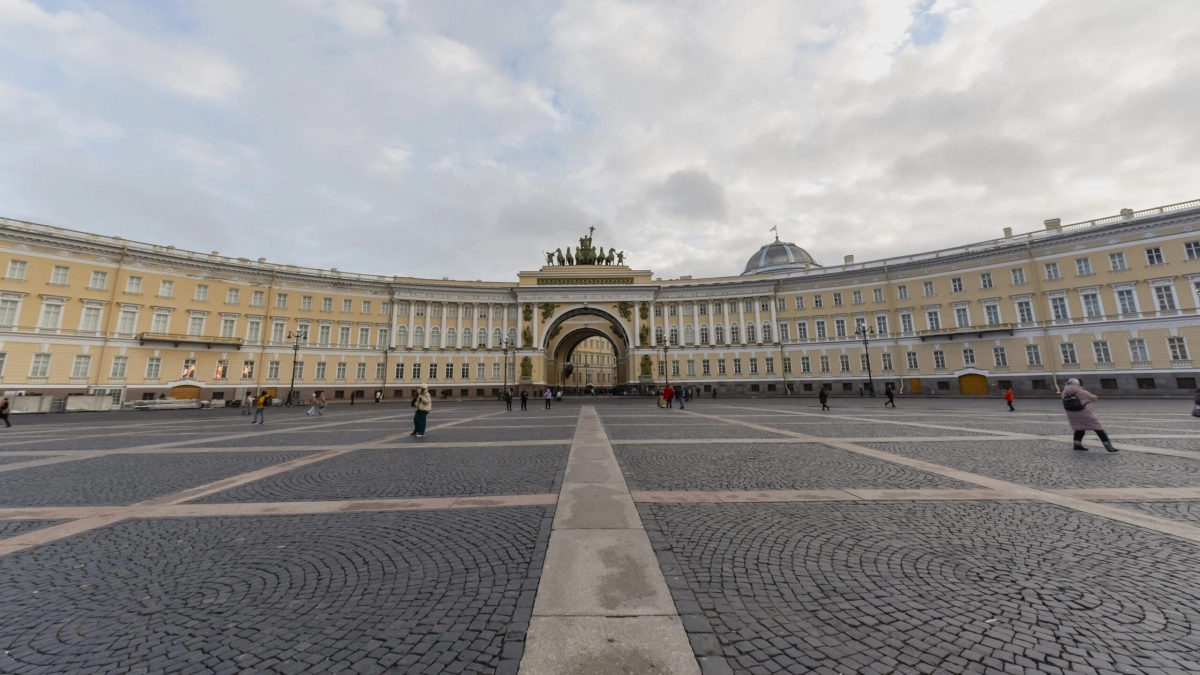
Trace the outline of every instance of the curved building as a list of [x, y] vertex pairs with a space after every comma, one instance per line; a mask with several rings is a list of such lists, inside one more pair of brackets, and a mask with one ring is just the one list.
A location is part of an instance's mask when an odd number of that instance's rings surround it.
[[111, 394], [115, 402], [168, 395], [226, 400], [260, 388], [306, 396], [319, 389], [332, 399], [374, 395], [406, 397], [419, 381], [452, 398], [491, 397], [506, 386], [568, 385], [564, 367], [599, 338], [612, 344], [615, 388], [646, 392], [668, 381], [728, 395], [801, 395], [822, 388], [851, 396], [870, 383], [912, 395], [987, 395], [1012, 385], [1018, 396], [1053, 395], [1067, 377], [1079, 377], [1092, 390], [1123, 395], [1185, 394], [1197, 386], [1191, 354], [1200, 339], [1200, 204], [1199, 200], [1066, 225], [1052, 219], [1035, 231], [943, 250], [821, 267], [801, 247], [775, 239], [752, 256], [741, 273], [725, 278], [655, 280], [651, 272], [624, 265], [624, 254], [592, 248], [590, 235], [542, 268], [518, 273], [515, 282], [442, 281], [317, 269], [187, 251], [13, 220], [0, 221], [0, 381], [4, 390], [60, 396], [86, 392]]

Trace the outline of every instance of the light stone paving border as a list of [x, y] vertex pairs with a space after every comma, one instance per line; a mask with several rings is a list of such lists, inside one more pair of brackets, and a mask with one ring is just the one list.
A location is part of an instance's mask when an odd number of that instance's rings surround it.
[[[1102, 504], [1090, 502], [1055, 491], [1033, 488], [920, 460], [914, 459], [836, 439], [822, 438], [796, 432], [781, 432], [803, 441], [820, 443], [866, 456], [890, 462], [1001, 492], [1012, 499], [1026, 499], [1050, 503], [1077, 511], [1118, 521], [1195, 542], [1200, 542], [1200, 528]], [[708, 415], [684, 410], [680, 413], [702, 418], [707, 418], [757, 429], [769, 429], [761, 425], [716, 415]], [[873, 442], [895, 442], [902, 439], [873, 439]]]
[[664, 577], [594, 406], [583, 406], [579, 416], [535, 602], [520, 669], [521, 675], [594, 675], [621, 674], [699, 675], [699, 668]]
[[[117, 507], [95, 507], [94, 511], [76, 511], [84, 516], [69, 522], [36, 530], [20, 535], [0, 540], [0, 556], [34, 547], [130, 518], [149, 518], [180, 514], [171, 512], [171, 507], [177, 507], [184, 502], [358, 450], [368, 448], [368, 444], [354, 444], [343, 446], [299, 446], [300, 450], [315, 450], [314, 454], [152, 499], [129, 506]], [[469, 421], [491, 417], [501, 413], [493, 412], [481, 415], [454, 420], [430, 427], [430, 431], [447, 428]], [[385, 506], [381, 510], [395, 510], [394, 500], [362, 500], [357, 511], [374, 510], [365, 505], [376, 502]], [[110, 454], [121, 454], [130, 448], [107, 451], [91, 451], [97, 454], [85, 456], [78, 452], [61, 461], [75, 460]], [[3, 509], [4, 513], [15, 511], [36, 512], [49, 512], [53, 508]], [[195, 448], [173, 448], [181, 443], [163, 443], [159, 448], [172, 448], [184, 451], [195, 451]], [[397, 434], [375, 442], [383, 442], [408, 435]], [[258, 434], [238, 434], [216, 440], [223, 440]], [[496, 498], [471, 498], [478, 500], [478, 506]], [[53, 463], [54, 458], [44, 458], [44, 463]], [[350, 420], [331, 424], [348, 424]]]

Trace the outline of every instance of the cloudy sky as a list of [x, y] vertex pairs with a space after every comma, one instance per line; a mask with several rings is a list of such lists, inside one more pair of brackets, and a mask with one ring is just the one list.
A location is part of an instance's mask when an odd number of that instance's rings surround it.
[[1007, 225], [1024, 232], [1055, 216], [1070, 222], [1200, 197], [1200, 3], [1190, 0], [771, 0], [716, 2], [611, 0], [203, 0], [0, 0], [0, 215], [191, 249], [326, 268], [442, 278], [509, 280], [595, 225], [597, 244], [627, 250], [632, 264], [663, 276], [736, 274], [773, 228], [831, 265], [850, 252], [862, 260], [993, 238]]

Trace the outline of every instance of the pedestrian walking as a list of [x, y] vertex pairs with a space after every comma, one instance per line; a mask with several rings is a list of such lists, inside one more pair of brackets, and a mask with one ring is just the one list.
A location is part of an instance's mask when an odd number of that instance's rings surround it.
[[831, 409], [827, 404], [828, 396], [827, 391], [822, 387], [819, 392], [818, 397], [822, 407], [822, 411]]
[[374, 396], [374, 404], [380, 404], [383, 397], [383, 394], [381, 390], [376, 390]]
[[712, 391], [712, 397], [714, 400], [717, 396], [717, 389], [715, 385], [714, 384]]
[[414, 416], [414, 429], [411, 435], [421, 438], [425, 436], [427, 417], [432, 408], [432, 400], [427, 385], [423, 383], [418, 386], [416, 395], [412, 402], [412, 406], [416, 408]]
[[325, 397], [323, 393], [318, 393], [315, 398], [316, 406], [316, 412], [318, 416], [322, 416], [327, 404]]
[[884, 403], [886, 408], [889, 404], [895, 409], [894, 394], [894, 390], [890, 387], [885, 388], [885, 394], [888, 400]]
[[1107, 452], [1114, 452], [1118, 451], [1112, 444], [1092, 406], [1098, 397], [1084, 389], [1078, 379], [1070, 378], [1062, 391], [1062, 401], [1070, 425], [1074, 432], [1074, 442], [1073, 449], [1077, 451], [1087, 451], [1086, 447], [1081, 444], [1086, 432], [1090, 430], [1096, 432]]
[[253, 415], [254, 402], [254, 398], [253, 393], [247, 392], [243, 404], [243, 415]]
[[[0, 417], [4, 422], [7, 429], [12, 426], [9, 420], [10, 412], [10, 404], [7, 397], [2, 397], [0, 400]], [[1197, 397], [1200, 397], [1199, 393]]]
[[520, 394], [521, 410], [527, 410], [528, 394], [528, 390], [522, 389]]
[[316, 398], [315, 394], [310, 396], [308, 403], [310, 403], [310, 408], [306, 412], [306, 416], [315, 416], [317, 407], [316, 402]]
[[545, 391], [544, 397], [545, 403], [545, 409], [551, 409], [551, 406], [553, 398], [553, 392], [551, 388], [547, 387]]
[[1010, 411], [1015, 411], [1013, 404], [1014, 399], [1014, 395], [1011, 387], [1007, 387], [1005, 391], [1005, 400], [1007, 404]]
[[513, 395], [511, 389], [506, 389], [503, 394], [503, 398], [506, 404], [507, 411], [512, 411], [512, 407]]
[[679, 403], [679, 407], [681, 410], [685, 409], [684, 403], [685, 393], [685, 388], [681, 388], [676, 390], [675, 394], [676, 398]]
[[255, 401], [256, 410], [252, 419], [252, 426], [256, 423], [261, 424], [259, 425], [265, 424], [265, 409], [270, 405], [270, 397], [268, 392], [262, 392]]

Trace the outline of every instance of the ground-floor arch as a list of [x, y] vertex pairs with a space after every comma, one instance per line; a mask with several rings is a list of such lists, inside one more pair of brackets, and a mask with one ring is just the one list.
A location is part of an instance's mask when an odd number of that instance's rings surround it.
[[574, 378], [572, 359], [575, 352], [589, 339], [602, 339], [611, 345], [613, 355], [612, 382], [592, 381], [594, 385], [611, 387], [628, 383], [632, 372], [629, 362], [630, 354], [629, 338], [624, 328], [614, 316], [590, 307], [580, 307], [565, 312], [553, 321], [546, 332], [544, 373], [547, 385], [559, 387], [586, 385], [586, 378]]

